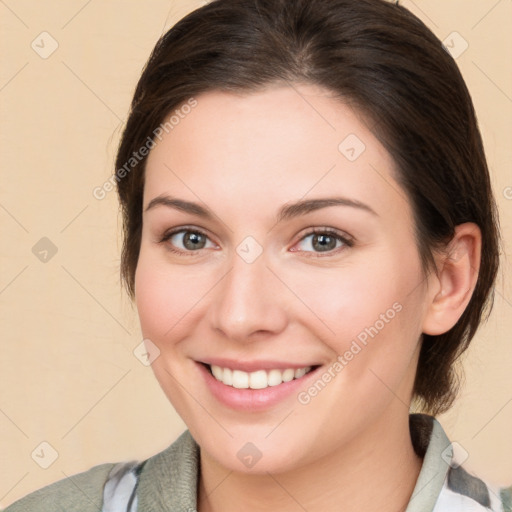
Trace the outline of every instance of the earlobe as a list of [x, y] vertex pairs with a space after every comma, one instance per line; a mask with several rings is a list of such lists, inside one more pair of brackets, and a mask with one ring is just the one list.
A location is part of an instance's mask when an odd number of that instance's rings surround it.
[[453, 327], [462, 315], [470, 300], [477, 282], [481, 257], [481, 231], [475, 223], [464, 223], [456, 227], [454, 236], [443, 253], [436, 256], [438, 274], [432, 276], [437, 282], [437, 286], [428, 300], [427, 309], [423, 324], [423, 333], [431, 335], [437, 335], [445, 333]]

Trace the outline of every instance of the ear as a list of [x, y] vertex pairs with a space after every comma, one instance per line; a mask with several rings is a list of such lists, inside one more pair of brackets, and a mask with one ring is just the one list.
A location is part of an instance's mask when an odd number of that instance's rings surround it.
[[456, 226], [454, 236], [444, 251], [435, 255], [437, 274], [433, 273], [429, 278], [429, 285], [430, 293], [423, 325], [423, 333], [431, 335], [437, 335], [445, 333], [455, 325], [463, 313], [472, 296], [478, 277], [481, 258], [481, 232], [478, 226], [472, 222]]

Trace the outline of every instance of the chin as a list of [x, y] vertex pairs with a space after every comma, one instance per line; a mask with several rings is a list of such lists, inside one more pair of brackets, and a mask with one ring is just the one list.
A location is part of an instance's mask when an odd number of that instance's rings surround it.
[[286, 447], [282, 446], [277, 446], [273, 443], [254, 443], [249, 441], [241, 442], [235, 441], [222, 445], [210, 443], [202, 443], [201, 450], [206, 452], [206, 455], [212, 458], [224, 468], [234, 472], [255, 475], [265, 475], [269, 473], [276, 474], [287, 472], [296, 468], [301, 465], [301, 460], [296, 456], [301, 453], [300, 446]]

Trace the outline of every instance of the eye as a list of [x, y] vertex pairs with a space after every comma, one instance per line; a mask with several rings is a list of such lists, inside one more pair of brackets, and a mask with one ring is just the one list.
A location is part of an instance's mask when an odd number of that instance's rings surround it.
[[352, 247], [354, 243], [350, 237], [343, 235], [332, 229], [328, 228], [317, 228], [302, 237], [298, 244], [299, 249], [291, 249], [292, 251], [296, 252], [300, 251], [305, 252], [330, 253], [337, 253], [344, 247]]
[[168, 249], [172, 252], [183, 254], [192, 255], [191, 253], [207, 248], [216, 247], [209, 239], [207, 235], [198, 229], [180, 228], [180, 229], [165, 233], [163, 237], [160, 239], [160, 243], [167, 243]]

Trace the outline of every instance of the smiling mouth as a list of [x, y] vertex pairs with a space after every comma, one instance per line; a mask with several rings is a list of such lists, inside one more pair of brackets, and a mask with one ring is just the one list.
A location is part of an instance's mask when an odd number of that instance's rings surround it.
[[247, 372], [240, 370], [233, 370], [229, 368], [225, 368], [215, 365], [211, 365], [203, 363], [216, 380], [226, 385], [239, 389], [264, 389], [268, 387], [278, 386], [283, 383], [302, 378], [307, 374], [316, 369], [318, 366], [311, 366], [295, 369], [291, 368], [282, 370], [278, 369], [266, 370], [259, 370], [252, 372]]

